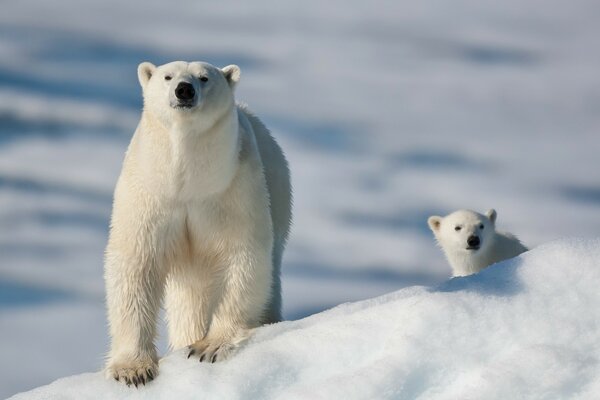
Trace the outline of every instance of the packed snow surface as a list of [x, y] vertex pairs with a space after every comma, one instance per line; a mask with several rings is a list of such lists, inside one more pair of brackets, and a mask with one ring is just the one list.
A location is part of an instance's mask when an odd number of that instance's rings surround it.
[[541, 246], [517, 258], [497, 264], [474, 276], [452, 279], [434, 288], [418, 286], [406, 288], [369, 300], [346, 304], [301, 320], [281, 323], [259, 329], [256, 335], [246, 347], [230, 360], [216, 364], [201, 364], [195, 359], [186, 359], [184, 351], [176, 351], [161, 360], [159, 377], [145, 387], [136, 389], [104, 378], [101, 373], [91, 373], [61, 379], [47, 386], [13, 397], [14, 400], [89, 399], [269, 399], [517, 399], [525, 398], [572, 399], [597, 399], [600, 389], [600, 240], [566, 239]]

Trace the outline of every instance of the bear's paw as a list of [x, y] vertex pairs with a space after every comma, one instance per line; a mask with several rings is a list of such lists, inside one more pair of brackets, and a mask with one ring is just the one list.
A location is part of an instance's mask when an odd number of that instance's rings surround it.
[[237, 346], [230, 342], [225, 340], [208, 341], [206, 340], [200, 340], [187, 347], [189, 350], [188, 357], [197, 356], [200, 362], [206, 362], [213, 363], [225, 360], [234, 352]]
[[113, 378], [117, 381], [123, 382], [128, 386], [134, 385], [136, 388], [139, 385], [144, 385], [154, 379], [158, 373], [158, 365], [153, 359], [134, 359], [136, 360], [122, 361], [113, 363], [107, 367], [107, 375]]

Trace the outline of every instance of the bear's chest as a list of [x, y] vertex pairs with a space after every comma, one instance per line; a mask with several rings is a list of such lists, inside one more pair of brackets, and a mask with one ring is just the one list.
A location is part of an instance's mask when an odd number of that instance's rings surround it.
[[171, 259], [183, 264], [195, 263], [199, 260], [206, 257], [215, 257], [232, 243], [241, 240], [240, 235], [245, 231], [244, 227], [247, 223], [232, 216], [240, 214], [233, 212], [228, 202], [221, 199], [216, 199], [212, 201], [191, 201], [184, 205], [175, 206], [168, 212], [164, 222], [163, 236], [166, 255]]

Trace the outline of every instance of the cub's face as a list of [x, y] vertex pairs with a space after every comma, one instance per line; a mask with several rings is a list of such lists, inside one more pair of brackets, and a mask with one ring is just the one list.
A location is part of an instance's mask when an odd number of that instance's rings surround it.
[[147, 62], [141, 63], [138, 67], [138, 76], [143, 92], [145, 109], [159, 119], [167, 128], [177, 121], [198, 119], [207, 125], [217, 120], [226, 112], [230, 110], [234, 103], [233, 90], [240, 77], [240, 71], [238, 67], [233, 65], [220, 69], [203, 62], [190, 62], [176, 61], [157, 67]]
[[468, 210], [459, 210], [445, 217], [432, 216], [428, 219], [428, 223], [438, 242], [444, 249], [459, 253], [474, 254], [479, 254], [484, 252], [486, 248], [490, 245], [494, 235], [496, 214], [495, 210], [490, 210], [484, 215]]

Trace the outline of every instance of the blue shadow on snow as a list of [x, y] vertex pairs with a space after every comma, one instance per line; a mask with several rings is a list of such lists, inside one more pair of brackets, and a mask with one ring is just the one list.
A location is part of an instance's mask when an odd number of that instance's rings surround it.
[[110, 205], [112, 202], [112, 194], [104, 193], [100, 191], [96, 192], [73, 186], [56, 183], [50, 183], [22, 177], [12, 177], [0, 175], [0, 190], [9, 189], [36, 194], [56, 194], [76, 197], [82, 200]]
[[431, 232], [427, 224], [428, 217], [432, 215], [440, 215], [444, 212], [440, 210], [425, 209], [423, 210], [414, 210], [409, 213], [405, 212], [394, 215], [388, 215], [370, 214], [362, 212], [347, 212], [339, 214], [338, 218], [345, 224], [362, 228], [385, 229], [390, 231], [409, 230], [412, 232], [416, 232], [422, 236], [431, 237]]
[[22, 71], [8, 68], [0, 68], [0, 87], [21, 91], [65, 98], [83, 99], [107, 103], [132, 109], [141, 109], [142, 105], [141, 91], [137, 78], [137, 67], [140, 62], [149, 61], [158, 65], [176, 60], [196, 61], [201, 60], [221, 67], [230, 64], [237, 64], [244, 69], [253, 68], [266, 62], [260, 59], [238, 53], [218, 52], [211, 51], [200, 53], [196, 50], [171, 52], [166, 50], [159, 51], [143, 46], [128, 45], [101, 38], [50, 28], [26, 29], [16, 25], [7, 24], [0, 27], [0, 33], [5, 39], [28, 47], [30, 58], [41, 63], [69, 62], [69, 67], [92, 72], [87, 75], [82, 74], [74, 77], [67, 74], [55, 76], [45, 73], [44, 69]]
[[560, 189], [561, 194], [566, 198], [572, 200], [582, 203], [586, 203], [598, 206], [600, 206], [600, 187], [569, 186]]
[[459, 154], [445, 151], [426, 150], [414, 150], [409, 152], [394, 154], [390, 156], [386, 159], [387, 164], [394, 169], [399, 168], [433, 169], [452, 170], [462, 170], [489, 171], [493, 169], [493, 165], [488, 162], [467, 157], [463, 154]]
[[66, 292], [61, 290], [41, 287], [20, 283], [0, 279], [0, 308], [4, 308], [18, 306], [27, 306], [58, 301], [63, 301], [73, 297], [73, 296]]
[[520, 292], [523, 288], [517, 276], [517, 271], [522, 263], [521, 259], [517, 257], [512, 259], [506, 260], [493, 265], [476, 274], [464, 277], [456, 277], [449, 280], [438, 286], [431, 289], [432, 292], [447, 292], [470, 291], [485, 295], [500, 296], [511, 296]]

